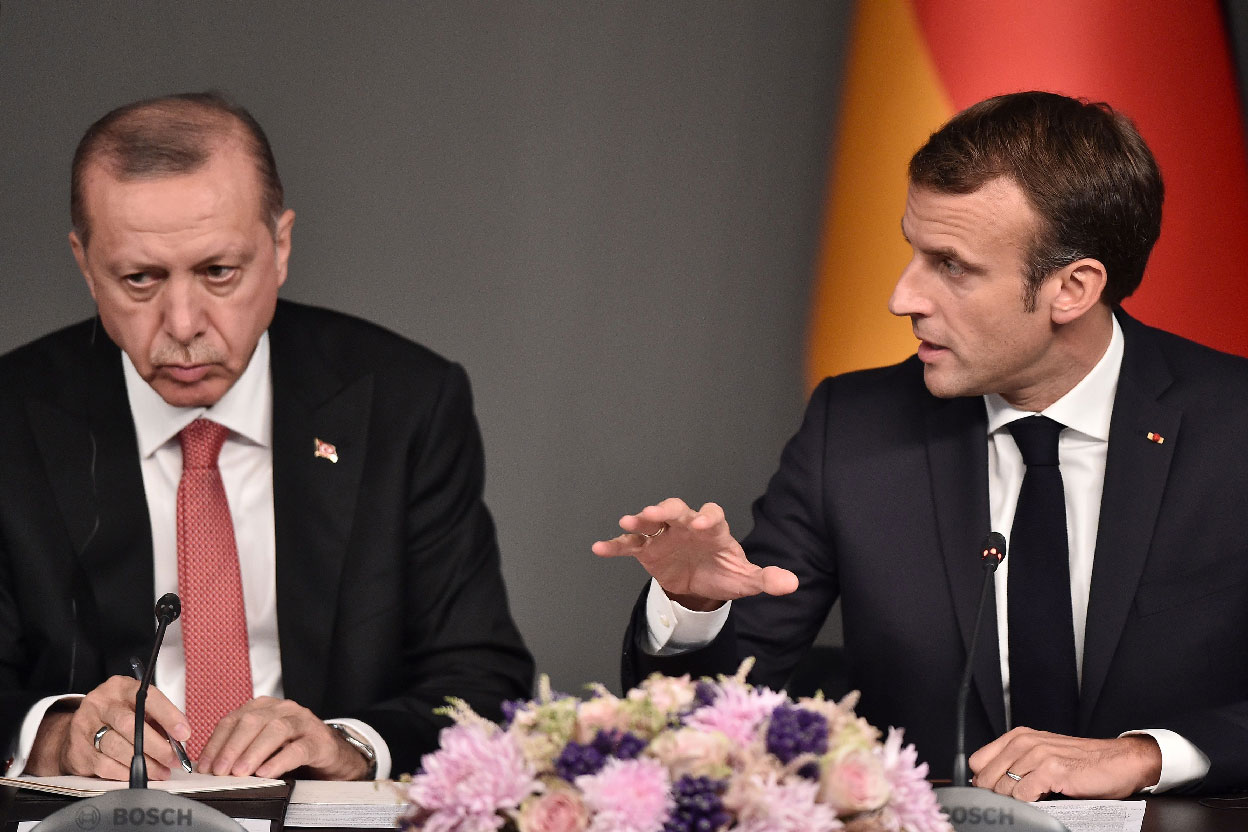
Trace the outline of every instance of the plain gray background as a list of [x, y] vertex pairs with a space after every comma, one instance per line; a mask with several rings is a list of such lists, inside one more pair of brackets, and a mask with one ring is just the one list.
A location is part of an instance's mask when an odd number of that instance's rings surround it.
[[[487, 451], [487, 497], [497, 523], [514, 613], [542, 669], [565, 691], [596, 679], [618, 688], [618, 642], [644, 573], [631, 561], [600, 561], [588, 551], [592, 540], [615, 534], [618, 515], [670, 495], [721, 502], [739, 534], [749, 529], [748, 503], [760, 493], [802, 411], [802, 343], [851, 4], [835, 0], [635, 2], [212, 2], [4, 0], [0, 13], [0, 353], [93, 311], [66, 244], [69, 161], [80, 133], [105, 111], [134, 99], [184, 90], [221, 88], [253, 111], [270, 136], [297, 221], [287, 297], [367, 316], [464, 364], [472, 377]], [[1248, 42], [1248, 3], [1227, 5], [1238, 46]]]
[[514, 614], [542, 669], [565, 691], [596, 679], [617, 687], [621, 631], [645, 575], [633, 561], [599, 561], [588, 549], [593, 540], [616, 533], [618, 516], [669, 495], [722, 502], [739, 533], [749, 530], [748, 504], [762, 489], [801, 413], [803, 340], [848, 12], [847, 4], [820, 2], [265, 2], [6, 2], [0, 8], [0, 353], [94, 311], [66, 244], [69, 163], [78, 137], [103, 112], [134, 99], [187, 90], [222, 88], [254, 113], [270, 137], [296, 220], [287, 297], [363, 315], [463, 363], [472, 378], [487, 451], [487, 499], [496, 517]]

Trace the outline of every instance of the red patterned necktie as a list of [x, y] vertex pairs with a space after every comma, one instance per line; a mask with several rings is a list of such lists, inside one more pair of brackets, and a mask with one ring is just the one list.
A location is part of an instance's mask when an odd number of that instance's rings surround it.
[[200, 418], [179, 433], [183, 456], [183, 471], [177, 494], [177, 528], [178, 584], [183, 606], [182, 623], [186, 662], [186, 714], [193, 730], [187, 752], [196, 760], [220, 719], [253, 697], [246, 619], [236, 543], [229, 507], [217, 463], [218, 456], [229, 430], [225, 426]]

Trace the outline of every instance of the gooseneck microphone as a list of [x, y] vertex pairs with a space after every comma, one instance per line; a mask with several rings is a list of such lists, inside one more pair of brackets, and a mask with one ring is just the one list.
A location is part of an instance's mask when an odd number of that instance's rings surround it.
[[1006, 556], [1006, 539], [998, 532], [991, 532], [984, 538], [979, 555], [985, 573], [958, 694], [955, 728], [955, 753], [951, 786], [934, 789], [936, 796], [956, 832], [977, 832], [981, 830], [994, 830], [1007, 826], [1014, 832], [1069, 832], [1068, 828], [1058, 820], [1032, 805], [970, 784], [965, 743], [965, 724], [976, 650], [985, 610], [993, 588], [996, 569]]
[[[221, 812], [207, 805], [167, 791], [147, 788], [147, 774], [143, 746], [145, 700], [150, 687], [158, 655], [167, 627], [180, 616], [180, 600], [176, 594], [170, 593], [161, 597], [154, 607], [158, 625], [150, 661], [142, 672], [135, 703], [134, 755], [131, 762], [129, 788], [110, 791], [92, 798], [72, 802], [52, 813], [35, 827], [33, 832], [133, 832], [137, 827], [151, 830], [175, 829], [179, 832], [245, 832], [240, 824]], [[140, 661], [132, 658], [132, 666], [139, 667]]]
[[147, 774], [144, 747], [145, 701], [152, 681], [159, 652], [168, 626], [180, 616], [181, 606], [179, 597], [174, 593], [166, 593], [157, 600], [154, 611], [158, 624], [150, 659], [142, 676], [136, 695], [134, 734], [134, 754], [131, 761], [129, 784], [130, 789], [145, 789], [147, 785]]
[[955, 754], [953, 766], [952, 786], [971, 786], [967, 763], [965, 740], [966, 713], [973, 674], [974, 660], [987, 602], [994, 585], [993, 579], [997, 568], [1006, 555], [1006, 540], [1002, 534], [994, 531], [988, 534], [981, 547], [981, 564], [984, 570], [984, 578], [968, 651], [956, 702]]

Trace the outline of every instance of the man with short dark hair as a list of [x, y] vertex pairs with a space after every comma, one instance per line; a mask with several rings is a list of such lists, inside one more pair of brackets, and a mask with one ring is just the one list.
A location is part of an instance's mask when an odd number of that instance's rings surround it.
[[168, 739], [185, 743], [200, 772], [355, 779], [412, 771], [444, 722], [432, 712], [456, 695], [487, 715], [530, 690], [533, 663], [508, 612], [493, 525], [482, 500], [483, 452], [463, 369], [410, 342], [356, 318], [277, 300], [287, 274], [293, 222], [267, 140], [250, 114], [215, 94], [189, 94], [138, 102], [109, 113], [86, 133], [73, 160], [71, 247], [99, 311], [97, 316], [0, 357], [0, 471], [0, 735], [13, 747], [17, 772], [126, 778], [133, 745], [135, 682], [130, 661], [151, 651], [153, 600], [169, 590], [182, 594], [182, 616], [170, 628], [147, 703], [145, 746], [151, 776], [165, 778], [178, 763]]
[[890, 311], [912, 319], [918, 355], [898, 365], [839, 376], [820, 384], [767, 492], [755, 505], [755, 529], [738, 545], [714, 503], [695, 510], [673, 498], [620, 519], [625, 535], [593, 545], [597, 555], [637, 557], [654, 579], [637, 606], [625, 643], [625, 684], [648, 672], [726, 672], [747, 655], [757, 656], [753, 680], [780, 687], [809, 647], [835, 599], [842, 599], [848, 683], [862, 692], [860, 712], [875, 724], [903, 726], [936, 777], [947, 776], [953, 753], [954, 702], [981, 591], [980, 544], [990, 529], [1008, 534], [1010, 552], [1000, 569], [975, 664], [967, 731], [975, 784], [1031, 801], [1051, 792], [1077, 797], [1121, 797], [1146, 789], [1223, 790], [1248, 784], [1248, 488], [1248, 451], [1239, 440], [1248, 408], [1248, 362], [1141, 325], [1117, 305], [1137, 287], [1160, 228], [1162, 185], [1156, 162], [1129, 121], [1108, 107], [1035, 91], [991, 98], [955, 116], [913, 156], [902, 231], [914, 251], [890, 298]]

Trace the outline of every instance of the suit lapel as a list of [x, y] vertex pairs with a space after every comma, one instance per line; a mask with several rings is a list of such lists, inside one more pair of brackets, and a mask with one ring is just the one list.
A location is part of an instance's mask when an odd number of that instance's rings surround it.
[[[986, 411], [981, 397], [969, 397], [943, 401], [934, 399], [927, 420], [927, 442], [930, 478], [940, 543], [965, 655], [971, 643], [984, 575], [976, 552], [990, 528], [987, 475]], [[989, 595], [974, 664], [973, 678], [995, 736], [1005, 732], [1005, 717], [995, 619], [995, 599]]]
[[[1157, 401], [1172, 379], [1164, 360], [1146, 328], [1119, 312], [1125, 340], [1124, 356], [1113, 409], [1086, 627], [1079, 720], [1080, 731], [1086, 730], [1101, 691], [1143, 571], [1153, 530], [1159, 513], [1173, 450], [1179, 438], [1181, 412]], [[1161, 445], [1147, 438], [1150, 431], [1165, 437]]]
[[[270, 331], [273, 393], [273, 468], [278, 614], [284, 693], [317, 712], [326, 692], [336, 619], [339, 582], [349, 543], [367, 444], [373, 380], [368, 374], [346, 381], [308, 357], [316, 353], [296, 325], [283, 324], [287, 311], [280, 306]], [[333, 445], [337, 462], [316, 453], [316, 439]]]
[[136, 436], [124, 384], [119, 350], [100, 332], [93, 343], [83, 344], [88, 366], [82, 397], [56, 403], [31, 399], [27, 408], [35, 438], [81, 571], [69, 581], [73, 600], [78, 604], [77, 623], [85, 638], [99, 648], [106, 674], [129, 674], [128, 656], [148, 652], [155, 625], [151, 606], [154, 594], [151, 530], [139, 461]]

